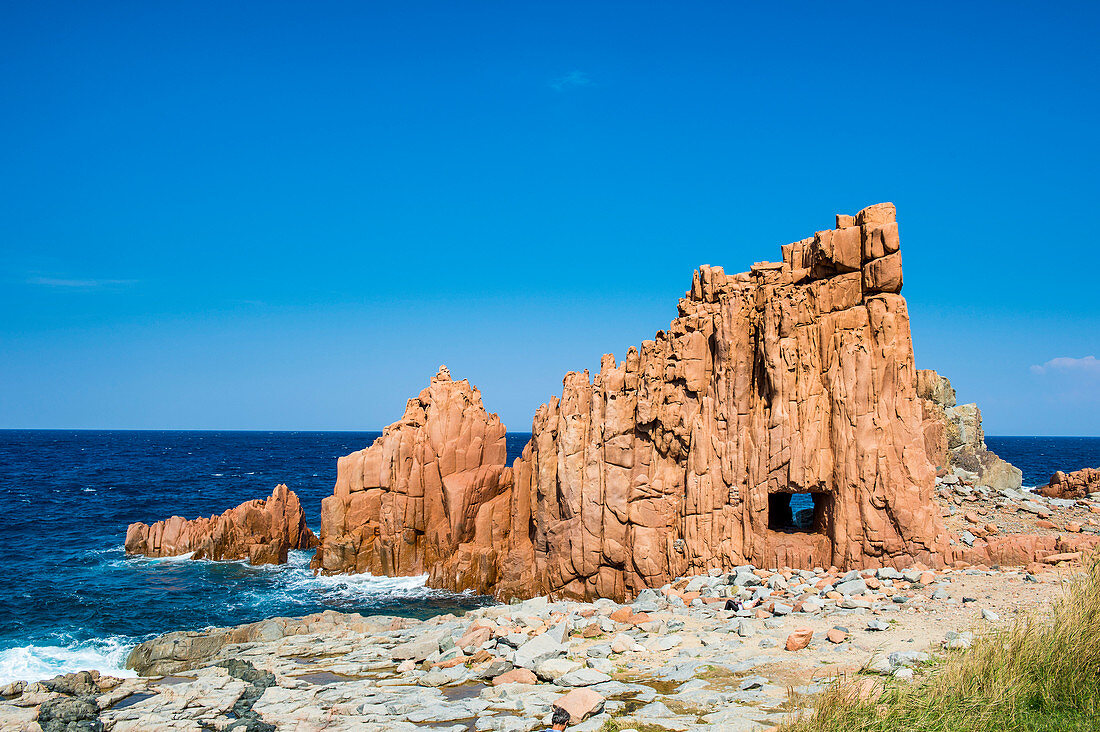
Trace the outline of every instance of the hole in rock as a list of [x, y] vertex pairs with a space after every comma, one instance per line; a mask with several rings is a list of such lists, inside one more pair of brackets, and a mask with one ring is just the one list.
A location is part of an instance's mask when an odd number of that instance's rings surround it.
[[833, 506], [834, 496], [828, 492], [804, 492], [802, 493], [773, 493], [769, 495], [769, 506], [768, 525], [769, 529], [788, 533], [826, 533]]

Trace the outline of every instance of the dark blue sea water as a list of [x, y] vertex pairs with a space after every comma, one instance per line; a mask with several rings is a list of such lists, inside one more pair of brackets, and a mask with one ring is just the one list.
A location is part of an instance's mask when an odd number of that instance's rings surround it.
[[[126, 558], [122, 549], [127, 525], [135, 521], [152, 522], [175, 514], [191, 518], [216, 514], [249, 499], [266, 497], [282, 481], [299, 495], [311, 528], [319, 528], [320, 500], [333, 492], [338, 457], [370, 445], [379, 433], [320, 432], [92, 431], [0, 431], [0, 685], [15, 678], [34, 679], [84, 667], [117, 671], [131, 646], [145, 637], [173, 630], [237, 624], [282, 615], [299, 615], [328, 609], [369, 614], [397, 614], [423, 617], [477, 607], [490, 599], [426, 589], [423, 578], [314, 577], [308, 567], [311, 552], [292, 552], [288, 566], [254, 568], [245, 564], [168, 559]], [[530, 435], [508, 435], [509, 455], [517, 456]]]
[[1068, 472], [1088, 467], [1100, 467], [1100, 437], [1062, 437], [986, 436], [986, 444], [989, 449], [1023, 471], [1023, 485], [1031, 487], [1047, 484], [1055, 471], [1060, 470]]
[[[0, 431], [0, 666], [0, 684], [16, 678], [35, 679], [86, 667], [117, 673], [130, 647], [144, 638], [172, 630], [243, 623], [279, 615], [299, 615], [331, 608], [348, 612], [400, 614], [422, 617], [477, 607], [489, 599], [426, 589], [422, 578], [314, 577], [308, 568], [310, 552], [294, 552], [288, 566], [255, 568], [244, 564], [168, 559], [125, 558], [122, 547], [127, 525], [134, 521], [154, 521], [176, 514], [190, 518], [219, 513], [248, 499], [266, 497], [277, 483], [285, 482], [300, 496], [311, 527], [318, 527], [321, 499], [333, 491], [337, 457], [369, 445], [379, 433], [323, 432]], [[988, 437], [989, 447], [1023, 469], [1025, 485], [1046, 482], [1053, 470], [1100, 466], [1100, 438]], [[517, 457], [529, 435], [509, 435], [509, 457]]]

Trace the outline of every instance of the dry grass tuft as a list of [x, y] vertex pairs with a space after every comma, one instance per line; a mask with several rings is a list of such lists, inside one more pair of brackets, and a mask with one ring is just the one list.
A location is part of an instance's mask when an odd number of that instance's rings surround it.
[[1064, 595], [1046, 616], [1032, 615], [1005, 630], [977, 637], [971, 649], [951, 652], [922, 679], [908, 684], [888, 680], [869, 694], [868, 679], [837, 683], [821, 695], [812, 712], [782, 727], [783, 732], [1063, 732], [1100, 729], [1100, 560], [1094, 557], [1085, 573], [1068, 584]]

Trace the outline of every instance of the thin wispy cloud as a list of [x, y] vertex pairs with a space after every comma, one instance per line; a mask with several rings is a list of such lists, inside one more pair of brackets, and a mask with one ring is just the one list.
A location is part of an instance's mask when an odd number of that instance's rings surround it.
[[586, 72], [575, 70], [554, 79], [549, 82], [550, 87], [559, 92], [563, 92], [569, 90], [578, 88], [591, 87], [595, 85], [594, 81], [591, 78]]
[[128, 286], [134, 284], [137, 280], [117, 279], [82, 279], [38, 276], [34, 276], [27, 279], [28, 284], [44, 287], [64, 289], [91, 289], [110, 288]]
[[1031, 371], [1036, 374], [1057, 373], [1073, 373], [1093, 375], [1100, 375], [1100, 361], [1094, 355], [1089, 355], [1082, 358], [1064, 357], [1059, 357], [1049, 360], [1042, 364], [1031, 366]]

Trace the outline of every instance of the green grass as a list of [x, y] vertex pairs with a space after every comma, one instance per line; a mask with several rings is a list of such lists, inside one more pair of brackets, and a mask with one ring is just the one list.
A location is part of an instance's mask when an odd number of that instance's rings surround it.
[[632, 723], [627, 720], [612, 719], [608, 721], [600, 728], [600, 732], [620, 732], [623, 730], [636, 730], [636, 732], [668, 732], [667, 728], [651, 724], [646, 724]]
[[969, 650], [951, 652], [914, 682], [872, 681], [866, 677], [832, 685], [818, 700], [812, 712], [782, 727], [783, 732], [1070, 732], [1100, 729], [1100, 560], [1094, 559], [1085, 572], [1068, 584], [1064, 594], [1049, 613], [1029, 615], [1006, 630], [979, 636]]

